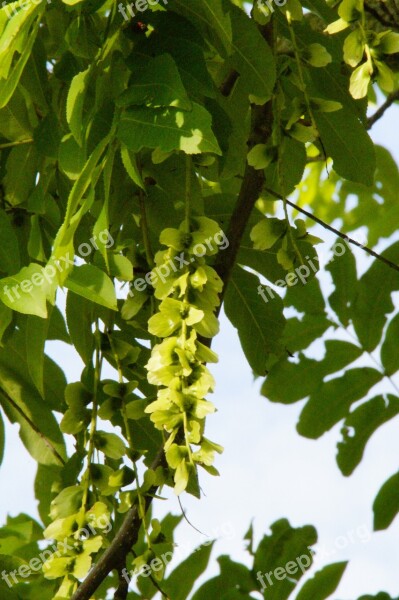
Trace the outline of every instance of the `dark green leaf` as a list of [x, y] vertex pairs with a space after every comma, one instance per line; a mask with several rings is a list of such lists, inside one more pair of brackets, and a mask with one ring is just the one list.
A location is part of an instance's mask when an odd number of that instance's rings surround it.
[[313, 578], [307, 581], [302, 588], [296, 598], [296, 600], [324, 600], [330, 597], [334, 593], [340, 582], [347, 566], [348, 562], [341, 562], [328, 565], [316, 573]]
[[362, 459], [365, 447], [372, 434], [382, 425], [394, 417], [399, 413], [399, 399], [389, 394], [386, 398], [382, 396], [378, 396], [363, 404], [350, 413], [346, 419], [342, 430], [343, 440], [338, 445], [337, 463], [343, 474], [347, 476], [351, 474]]
[[399, 512], [399, 474], [398, 472], [386, 481], [378, 493], [374, 501], [373, 507], [374, 517], [374, 530], [377, 531], [387, 529], [391, 524]]
[[198, 548], [173, 571], [163, 583], [163, 589], [167, 592], [169, 596], [174, 598], [174, 600], [186, 600], [196, 581], [205, 570], [208, 564], [213, 545], [214, 543], [203, 545]]
[[318, 389], [314, 392], [302, 411], [297, 427], [299, 433], [304, 436], [312, 439], [316, 439], [332, 428], [332, 427], [346, 416], [352, 403], [363, 398], [374, 385], [382, 379], [382, 374], [371, 368], [366, 367], [349, 370], [343, 376], [321, 384]]
[[256, 276], [236, 266], [233, 272], [225, 298], [225, 307], [226, 315], [238, 331], [242, 347], [249, 363], [254, 372], [259, 375], [265, 375], [267, 360], [270, 353], [278, 354], [281, 349], [280, 341], [284, 330], [285, 322], [282, 310], [282, 301], [278, 296], [271, 302], [265, 302], [259, 294], [260, 281]]
[[385, 372], [388, 376], [392, 375], [399, 370], [399, 354], [398, 350], [399, 330], [399, 315], [396, 315], [389, 324], [381, 350], [381, 359]]

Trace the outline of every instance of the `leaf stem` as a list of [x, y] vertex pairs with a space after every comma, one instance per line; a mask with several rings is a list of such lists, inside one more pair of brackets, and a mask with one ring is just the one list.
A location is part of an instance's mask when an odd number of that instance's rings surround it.
[[33, 143], [34, 140], [31, 137], [30, 139], [22, 140], [0, 144], [0, 150], [9, 148], [16, 147], [20, 145], [29, 144]]
[[95, 449], [95, 435], [97, 427], [98, 403], [98, 389], [101, 378], [102, 362], [102, 355], [100, 350], [100, 346], [98, 320], [97, 320], [96, 324], [95, 341], [96, 339], [95, 358], [94, 387], [93, 392], [92, 410], [89, 434], [89, 443], [87, 457], [87, 465], [86, 470], [82, 478], [82, 484], [84, 487], [82, 502], [82, 507], [83, 517], [84, 513], [87, 509], [88, 496], [90, 484], [90, 469]]

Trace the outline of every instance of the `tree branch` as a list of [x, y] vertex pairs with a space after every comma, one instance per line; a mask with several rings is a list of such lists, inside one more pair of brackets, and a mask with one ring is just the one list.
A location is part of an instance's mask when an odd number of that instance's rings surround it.
[[[237, 256], [242, 238], [247, 224], [255, 204], [259, 198], [265, 181], [263, 170], [256, 170], [247, 164], [245, 171], [236, 205], [230, 220], [229, 226], [225, 235], [229, 241], [229, 245], [223, 254], [219, 254], [215, 264], [215, 269], [222, 280], [224, 285], [221, 297], [221, 303], [223, 302], [224, 294], [230, 278]], [[260, 143], [265, 143], [270, 136], [272, 131], [273, 118], [272, 111], [272, 103], [271, 101], [263, 106], [257, 106], [252, 108], [252, 130], [248, 143], [249, 149]]]
[[376, 122], [383, 116], [385, 112], [394, 102], [399, 100], [399, 89], [389, 95], [386, 100], [383, 104], [367, 121], [367, 129], [371, 129]]
[[[349, 243], [360, 248], [373, 257], [387, 265], [389, 267], [399, 272], [399, 266], [394, 263], [380, 254], [377, 253], [369, 247], [363, 245], [344, 233], [336, 229], [308, 211], [300, 207], [290, 200], [286, 199], [287, 204], [294, 208], [324, 228], [332, 232]], [[272, 190], [265, 188], [267, 192], [277, 199], [282, 199], [277, 193]]]
[[[229, 246], [216, 262], [215, 267], [224, 284], [221, 299], [222, 304], [225, 289], [229, 282], [243, 235], [253, 208], [260, 195], [264, 182], [264, 173], [260, 170], [256, 170], [247, 164], [236, 205], [232, 214], [226, 236], [229, 240]], [[121, 561], [128, 555], [138, 538], [141, 522], [136, 505], [133, 505], [128, 512], [120, 528], [111, 544], [101, 557], [74, 594], [71, 600], [89, 600], [97, 589], [112, 570], [119, 568]], [[259, 143], [265, 143], [271, 135], [273, 123], [272, 102], [268, 101], [264, 106], [252, 106], [251, 132], [248, 142], [249, 149]], [[150, 468], [155, 470], [160, 466], [167, 468], [163, 446], [159, 451]], [[272, 47], [273, 37], [272, 25], [268, 24], [260, 31]], [[145, 496], [146, 512], [159, 489], [153, 486]], [[227, 92], [228, 84], [222, 91]], [[233, 80], [229, 80], [230, 86]]]
[[[129, 553], [134, 545], [137, 541], [141, 523], [141, 519], [138, 512], [137, 505], [133, 505], [128, 511], [120, 529], [116, 534], [111, 544], [101, 557], [74, 594], [71, 600], [89, 600], [97, 589], [112, 570], [120, 568], [121, 562]], [[163, 447], [159, 451], [150, 468], [155, 471], [159, 466], [167, 467]], [[159, 488], [153, 486], [146, 495], [145, 502], [146, 512]]]

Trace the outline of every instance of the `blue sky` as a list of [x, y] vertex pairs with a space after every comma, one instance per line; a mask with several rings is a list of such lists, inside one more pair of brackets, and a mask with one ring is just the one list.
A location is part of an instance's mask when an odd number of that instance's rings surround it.
[[[399, 532], [399, 519], [385, 532], [371, 535], [373, 498], [385, 480], [397, 471], [398, 442], [397, 419], [382, 427], [368, 444], [363, 462], [350, 478], [343, 478], [335, 464], [335, 447], [339, 432], [339, 425], [316, 442], [298, 436], [295, 427], [303, 402], [288, 407], [270, 403], [259, 394], [260, 380], [255, 382], [243, 355], [234, 329], [223, 316], [221, 333], [216, 340], [214, 348], [220, 355], [220, 363], [212, 369], [218, 385], [213, 400], [219, 412], [208, 419], [207, 435], [225, 447], [225, 453], [217, 459], [217, 466], [221, 473], [221, 478], [202, 477], [202, 486], [206, 496], [200, 501], [184, 496], [182, 500], [190, 519], [197, 528], [213, 537], [223, 530], [229, 534], [235, 529], [234, 539], [220, 539], [212, 557], [224, 552], [232, 554], [235, 559], [244, 559], [242, 538], [253, 517], [257, 540], [278, 518], [287, 517], [295, 527], [310, 523], [318, 528], [320, 545], [331, 554], [331, 559], [323, 559], [323, 563], [352, 559], [334, 598], [354, 599], [363, 594], [384, 590], [394, 595], [399, 594], [399, 571], [397, 567], [397, 543]], [[33, 494], [35, 465], [20, 443], [16, 425], [7, 429], [7, 444], [5, 460], [0, 470], [0, 517], [3, 522], [8, 513], [14, 516], [20, 512], [36, 515], [36, 504]], [[374, 140], [390, 149], [399, 162], [399, 109], [393, 108], [386, 119], [378, 123], [372, 130]], [[68, 346], [60, 343], [49, 343], [48, 351], [66, 371], [69, 381], [76, 381], [80, 378], [81, 362]], [[183, 521], [178, 531], [178, 542], [184, 546], [198, 546], [204, 538]], [[178, 501], [171, 492], [166, 494], [171, 500], [156, 509], [159, 516], [169, 510], [180, 513]], [[210, 572], [217, 572], [217, 562], [212, 559]]]

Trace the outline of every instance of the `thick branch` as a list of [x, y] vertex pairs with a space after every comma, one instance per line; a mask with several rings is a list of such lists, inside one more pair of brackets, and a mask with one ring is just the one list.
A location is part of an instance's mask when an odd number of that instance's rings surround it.
[[[236, 205], [230, 220], [229, 226], [226, 235], [229, 242], [229, 246], [223, 254], [219, 254], [216, 262], [215, 267], [224, 284], [221, 301], [222, 303], [225, 290], [230, 278], [237, 256], [243, 235], [254, 206], [256, 202], [259, 198], [264, 184], [264, 171], [255, 169], [247, 164], [245, 172]], [[271, 134], [273, 118], [272, 115], [272, 102], [268, 102], [266, 105], [259, 107], [253, 107], [252, 112], [252, 130], [250, 138], [248, 142], [249, 149], [257, 144], [265, 143]]]

